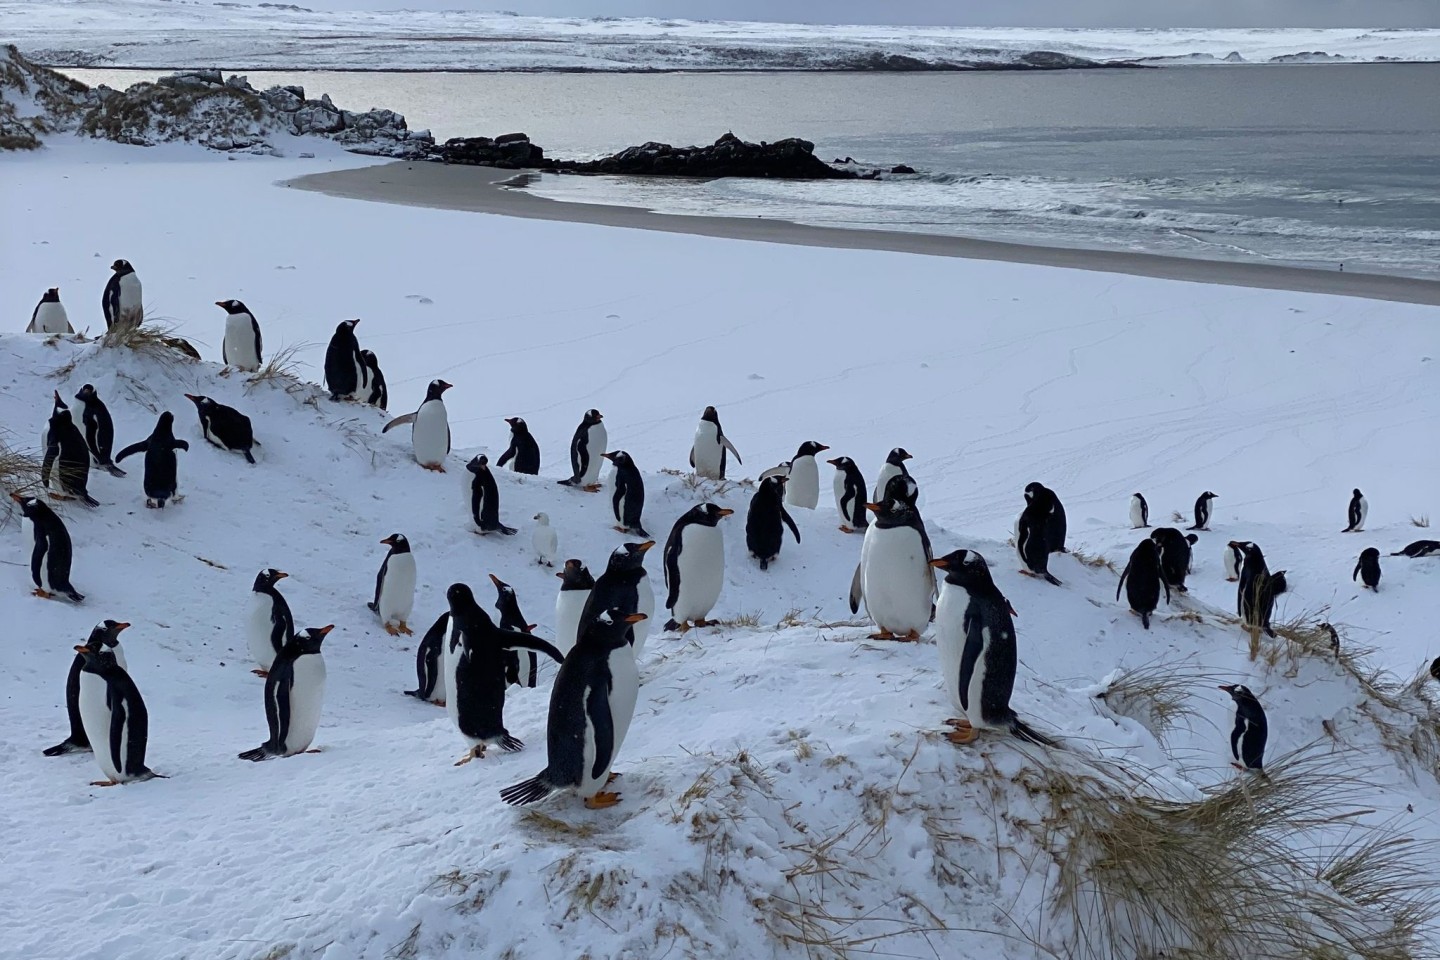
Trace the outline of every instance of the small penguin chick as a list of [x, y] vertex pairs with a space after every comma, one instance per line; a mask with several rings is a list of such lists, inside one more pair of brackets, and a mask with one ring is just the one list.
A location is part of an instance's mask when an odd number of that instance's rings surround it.
[[550, 519], [547, 513], [542, 512], [534, 515], [535, 526], [532, 536], [532, 542], [537, 564], [552, 568], [554, 559], [558, 554], [558, 534], [550, 523]]

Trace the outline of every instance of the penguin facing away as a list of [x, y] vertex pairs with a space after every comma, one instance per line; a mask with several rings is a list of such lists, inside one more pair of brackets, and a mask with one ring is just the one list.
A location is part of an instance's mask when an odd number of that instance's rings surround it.
[[41, 467], [41, 483], [60, 499], [76, 498], [88, 506], [100, 505], [88, 494], [88, 481], [91, 462], [90, 451], [67, 406], [56, 391], [53, 395], [54, 406], [45, 431], [45, 451]]
[[347, 399], [358, 399], [358, 394], [363, 390], [368, 390], [368, 371], [353, 329], [361, 321], [357, 319], [339, 322], [328, 344], [324, 362], [325, 385], [330, 392], [330, 399], [336, 402]]
[[1149, 528], [1149, 509], [1147, 501], [1141, 493], [1137, 492], [1132, 495], [1130, 502], [1129, 511], [1130, 522], [1133, 529]]
[[108, 331], [119, 327], [137, 328], [143, 320], [143, 306], [142, 285], [131, 264], [124, 259], [118, 259], [110, 266], [113, 272], [102, 294], [102, 308]]
[[81, 718], [97, 762], [106, 779], [91, 782], [92, 786], [108, 787], [123, 783], [145, 781], [159, 776], [145, 765], [148, 740], [148, 711], [137, 687], [114, 653], [103, 647], [96, 651], [85, 643], [73, 648], [85, 658], [81, 669], [78, 702]]
[[704, 627], [716, 623], [706, 619], [717, 601], [724, 585], [724, 540], [719, 521], [733, 514], [733, 510], [706, 503], [693, 507], [676, 521], [666, 542], [663, 553], [665, 583], [667, 587], [667, 597], [664, 606], [672, 614], [664, 629], [685, 632], [693, 626]]
[[533, 519], [535, 526], [532, 532], [532, 545], [537, 564], [553, 568], [553, 562], [558, 553], [558, 534], [550, 523], [550, 519], [547, 513], [542, 512], [534, 515]]
[[441, 614], [423, 636], [416, 653], [417, 689], [404, 691], [405, 694], [444, 707], [446, 703], [446, 682], [443, 647], [450, 632], [450, 615], [448, 610]]
[[857, 613], [862, 600], [877, 629], [871, 639], [917, 640], [930, 622], [936, 587], [931, 564], [933, 557], [930, 541], [914, 499], [918, 497], [918, 486], [909, 475], [897, 474], [888, 482], [884, 502], [866, 505], [876, 515], [865, 532], [860, 562], [852, 579], [849, 602], [852, 613]]
[[614, 465], [612, 508], [617, 523], [614, 529], [623, 534], [649, 539], [649, 535], [643, 528], [642, 516], [645, 492], [643, 479], [631, 456], [624, 450], [603, 453], [603, 457]]
[[511, 429], [510, 445], [497, 461], [497, 466], [502, 468], [509, 464], [514, 472], [527, 475], [538, 475], [540, 468], [540, 452], [538, 443], [530, 432], [526, 421], [519, 417], [504, 418]]
[[176, 449], [189, 451], [188, 441], [175, 438], [173, 432], [174, 416], [170, 411], [161, 413], [150, 436], [146, 439], [127, 446], [114, 458], [117, 464], [129, 456], [141, 452], [145, 452], [143, 486], [146, 497], [146, 508], [163, 508], [167, 500], [173, 499], [178, 502], [182, 499], [178, 494]]
[[1155, 539], [1145, 538], [1135, 547], [1117, 585], [1116, 601], [1124, 588], [1130, 608], [1141, 617], [1143, 629], [1150, 630], [1150, 616], [1158, 607], [1160, 594], [1163, 586], [1166, 602], [1170, 604], [1170, 587], [1162, 573], [1162, 564], [1160, 551]]
[[1212, 506], [1211, 501], [1218, 496], [1212, 492], [1207, 490], [1197, 498], [1194, 508], [1194, 522], [1192, 526], [1186, 529], [1192, 530], [1207, 531], [1212, 513]]
[[257, 666], [251, 671], [261, 677], [266, 677], [275, 659], [294, 636], [295, 631], [292, 614], [287, 601], [276, 587], [279, 581], [288, 577], [287, 573], [271, 568], [258, 572], [252, 587], [249, 612], [246, 621], [247, 642], [250, 654]]
[[602, 611], [617, 608], [629, 613], [637, 612], [646, 614], [647, 620], [627, 628], [626, 637], [638, 657], [648, 636], [648, 619], [654, 613], [654, 595], [644, 563], [646, 553], [656, 545], [654, 541], [639, 542], [625, 543], [611, 552], [605, 571], [597, 578], [584, 606], [576, 633], [577, 637], [583, 636], [590, 622]]
[[1037, 482], [1032, 482], [1025, 487], [1026, 501], [1043, 496], [1048, 502], [1049, 513], [1046, 525], [1046, 543], [1050, 553], [1066, 553], [1067, 520], [1065, 510], [1057, 494], [1052, 490]]
[[251, 466], [256, 463], [252, 453], [253, 446], [258, 445], [254, 438], [250, 419], [234, 408], [221, 404], [209, 397], [188, 394], [184, 396], [195, 404], [203, 436], [211, 444], [224, 450], [241, 453]]
[[562, 582], [557, 594], [555, 609], [556, 634], [555, 645], [566, 656], [577, 642], [580, 621], [595, 581], [583, 562], [573, 558], [565, 561], [562, 571], [555, 573]]
[[761, 482], [751, 500], [746, 518], [746, 543], [750, 554], [759, 560], [761, 571], [767, 570], [770, 563], [778, 557], [783, 543], [784, 528], [788, 526], [797, 544], [802, 540], [796, 524], [785, 508], [784, 491], [788, 480], [774, 475]]
[[1378, 593], [1378, 586], [1381, 578], [1380, 553], [1376, 547], [1369, 547], [1362, 551], [1352, 574], [1352, 581], [1358, 578], [1362, 581], [1364, 587]]
[[92, 384], [85, 384], [75, 396], [81, 405], [80, 427], [94, 463], [118, 478], [127, 474], [113, 463], [114, 426], [108, 410]]
[[886, 490], [891, 479], [897, 475], [910, 476], [905, 462], [913, 458], [903, 447], [896, 447], [890, 451], [877, 477], [872, 498], [874, 502], [883, 502]]
[[45, 292], [32, 313], [32, 317], [26, 329], [26, 333], [55, 334], [73, 334], [74, 330], [68, 319], [68, 315], [60, 300], [58, 287], [52, 287]]
[[1031, 484], [1025, 489], [1026, 505], [1017, 522], [1016, 537], [1016, 550], [1022, 564], [1021, 573], [1027, 576], [1042, 578], [1053, 585], [1063, 585], [1048, 570], [1049, 555], [1053, 552], [1048, 539], [1051, 528], [1052, 507], [1050, 490], [1037, 484]]
[[602, 456], [608, 444], [608, 432], [603, 423], [603, 416], [598, 409], [592, 408], [585, 413], [571, 441], [570, 452], [572, 477], [557, 482], [561, 485], [582, 487], [586, 492], [596, 492], [600, 489], [599, 478]]
[[318, 628], [308, 628], [293, 635], [276, 658], [267, 678], [264, 691], [264, 703], [269, 736], [261, 746], [238, 754], [238, 758], [255, 762], [319, 751], [311, 748], [320, 718], [326, 679], [326, 669], [321, 647], [324, 639], [333, 629], [333, 624]]
[[1160, 527], [1152, 531], [1150, 539], [1157, 545], [1160, 575], [1167, 587], [1173, 588], [1180, 593], [1189, 593], [1185, 583], [1192, 561], [1192, 545], [1199, 541], [1196, 534], [1187, 535], [1172, 527]]
[[1287, 590], [1286, 571], [1270, 572], [1265, 558], [1258, 544], [1250, 543], [1245, 547], [1245, 555], [1237, 588], [1237, 613], [1246, 629], [1262, 630], [1273, 639], [1276, 635], [1271, 622], [1276, 598]]
[[696, 429], [689, 458], [690, 465], [698, 477], [724, 481], [727, 467], [727, 456], [733, 454], [737, 463], [744, 464], [733, 443], [724, 435], [715, 406], [706, 406]]
[[1368, 513], [1368, 502], [1359, 489], [1355, 488], [1352, 492], [1352, 497], [1349, 503], [1347, 511], [1348, 526], [1341, 532], [1362, 532]]
[[788, 505], [804, 509], [814, 509], [818, 506], [819, 494], [819, 476], [816, 455], [831, 448], [815, 441], [807, 441], [801, 444], [790, 464], [785, 492], [786, 501]]
[[398, 634], [413, 635], [407, 623], [413, 610], [416, 579], [416, 569], [414, 557], [407, 539], [397, 532], [379, 542], [390, 547], [377, 575], [375, 597], [367, 606], [378, 615], [385, 630], [391, 637]]
[[447, 382], [436, 378], [428, 385], [426, 397], [415, 413], [403, 415], [392, 420], [382, 429], [382, 434], [404, 424], [412, 424], [412, 447], [415, 459], [425, 469], [445, 473], [444, 460], [451, 450], [451, 438], [446, 408], [442, 399], [444, 392], [453, 386]]
[[868, 525], [868, 517], [865, 481], [858, 467], [850, 457], [838, 457], [826, 461], [836, 468], [833, 484], [836, 504], [841, 520], [839, 528], [844, 534], [863, 532]]
[[222, 359], [225, 364], [243, 372], [253, 373], [258, 371], [263, 359], [263, 340], [258, 322], [249, 309], [240, 300], [230, 299], [214, 303], [227, 312], [225, 331], [222, 343]]
[[1220, 689], [1230, 694], [1236, 706], [1236, 720], [1230, 739], [1232, 755], [1237, 762], [1231, 762], [1237, 769], [1263, 772], [1263, 758], [1268, 736], [1268, 722], [1263, 708], [1253, 693], [1244, 685], [1219, 685]]
[[[531, 634], [537, 625], [527, 622], [518, 604], [518, 598], [513, 587], [492, 573], [489, 577], [497, 591], [496, 609], [500, 616], [499, 629]], [[509, 651], [506, 655], [506, 676], [509, 684], [532, 688], [538, 685], [538, 655], [533, 651]]]
[[383, 410], [388, 410], [388, 389], [384, 375], [379, 366], [377, 356], [372, 350], [362, 349], [359, 354], [366, 371], [369, 385], [366, 400], [368, 404]]
[[1406, 546], [1400, 551], [1392, 552], [1390, 556], [1405, 556], [1411, 558], [1420, 558], [1440, 554], [1440, 541], [1432, 540], [1418, 540]]
[[19, 504], [23, 519], [30, 524], [33, 540], [30, 568], [34, 588], [33, 595], [45, 599], [52, 599], [57, 595], [62, 595], [78, 605], [85, 599], [71, 584], [72, 544], [68, 531], [60, 517], [53, 512], [47, 504], [35, 497], [27, 497], [13, 492], [10, 497]]
[[[77, 652], [72, 662], [66, 681], [66, 703], [70, 732], [66, 740], [43, 751], [44, 756], [51, 757], [91, 750], [91, 744], [85, 731], [79, 707], [80, 674], [85, 661], [84, 655]], [[121, 668], [126, 668], [126, 662], [119, 640], [119, 634], [131, 625], [127, 622], [104, 620], [93, 628], [85, 646], [95, 651], [108, 650]]]
[[508, 536], [516, 535], [517, 530], [502, 523], [499, 518], [499, 491], [486, 455], [480, 453], [467, 463], [467, 471], [472, 474], [470, 500], [472, 519], [477, 528], [476, 532], [482, 535], [495, 532]]

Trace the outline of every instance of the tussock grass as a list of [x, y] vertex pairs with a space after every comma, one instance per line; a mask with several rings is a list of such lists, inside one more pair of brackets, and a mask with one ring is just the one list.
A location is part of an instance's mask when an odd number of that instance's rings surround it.
[[391, 960], [415, 960], [419, 955], [418, 941], [422, 925], [418, 920], [404, 939], [389, 948], [385, 956]]
[[735, 629], [754, 629], [760, 627], [762, 614], [759, 610], [751, 612], [742, 612], [730, 618], [715, 621], [717, 626]]
[[1090, 554], [1080, 549], [1072, 548], [1069, 553], [1077, 561], [1090, 568], [1105, 569], [1118, 575], [1120, 571], [1110, 559], [1098, 554]]
[[1413, 526], [1420, 528], [1430, 528], [1430, 519], [1427, 513], [1421, 515], [1412, 515], [1410, 521]]
[[163, 363], [170, 364], [197, 362], [202, 358], [190, 342], [176, 335], [178, 323], [168, 318], [146, 316], [139, 325], [117, 324], [109, 329], [96, 340], [102, 348], [127, 348]]
[[252, 391], [260, 384], [275, 383], [288, 390], [302, 382], [298, 372], [301, 366], [298, 354], [314, 345], [306, 341], [287, 345], [273, 352], [270, 357], [247, 381], [244, 389], [248, 393]]
[[1200, 668], [1191, 660], [1169, 663], [1160, 658], [1132, 667], [1122, 668], [1111, 680], [1106, 689], [1096, 695], [1114, 713], [1136, 721], [1159, 741], [1164, 742], [1169, 731], [1181, 720], [1199, 715], [1192, 706], [1190, 693], [1196, 689], [1214, 685], [1223, 676]]
[[1172, 523], [1184, 523], [1187, 518], [1185, 515], [1178, 511], [1172, 511], [1170, 519]]

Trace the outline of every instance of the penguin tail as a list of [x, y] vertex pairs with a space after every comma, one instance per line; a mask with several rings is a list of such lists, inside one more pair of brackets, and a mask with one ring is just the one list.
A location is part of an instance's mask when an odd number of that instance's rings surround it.
[[87, 745], [79, 744], [72, 740], [68, 739], [61, 743], [43, 750], [43, 755], [47, 757], [53, 757], [65, 755], [74, 752], [87, 751], [91, 748]]
[[373, 612], [378, 613], [378, 607], [376, 603], [372, 601], [366, 604], [367, 608]]
[[105, 467], [111, 475], [118, 478], [122, 478], [127, 476], [127, 472], [112, 463], [105, 465]]
[[508, 804], [518, 806], [531, 804], [544, 799], [554, 792], [554, 787], [545, 779], [548, 774], [548, 768], [533, 778], [500, 790], [500, 798]]
[[509, 536], [513, 536], [517, 534], [518, 530], [501, 524], [498, 529], [504, 535]]
[[254, 749], [243, 752], [236, 756], [240, 759], [258, 762], [270, 759], [275, 755], [263, 745]]
[[100, 506], [99, 502], [87, 494], [81, 495], [82, 502], [91, 507], [96, 507]]
[[247, 462], [252, 465], [257, 464], [249, 448], [242, 451], [242, 452]]
[[1058, 586], [1063, 586], [1062, 582], [1048, 572], [1043, 573], [1044, 579], [1050, 584]]
[[1009, 726], [1010, 732], [1020, 740], [1039, 746], [1057, 746], [1059, 742], [1036, 731], [1016, 716], [1012, 716]]
[[427, 700], [428, 698], [419, 688], [414, 690], [409, 690], [403, 691], [404, 694], [422, 700]]
[[524, 747], [523, 741], [510, 735], [506, 734], [500, 740], [498, 745], [507, 752], [520, 752]]
[[1140, 616], [1142, 621], [1142, 625], [1145, 630], [1150, 630], [1150, 616], [1148, 612], [1141, 611]]

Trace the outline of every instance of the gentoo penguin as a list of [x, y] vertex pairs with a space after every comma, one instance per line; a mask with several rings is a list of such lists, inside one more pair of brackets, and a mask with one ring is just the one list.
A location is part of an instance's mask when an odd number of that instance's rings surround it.
[[1157, 546], [1160, 574], [1167, 588], [1173, 588], [1181, 593], [1189, 593], [1185, 581], [1191, 565], [1193, 544], [1199, 541], [1195, 534], [1185, 534], [1175, 528], [1161, 527], [1152, 531], [1150, 538]]
[[416, 653], [417, 689], [404, 691], [406, 695], [444, 706], [446, 702], [446, 682], [443, 647], [450, 631], [450, 615], [448, 610], [441, 614], [423, 636]]
[[868, 525], [864, 479], [858, 467], [852, 459], [847, 457], [838, 457], [827, 461], [836, 468], [833, 484], [836, 504], [841, 520], [839, 528], [844, 533], [863, 532]]
[[416, 412], [403, 415], [392, 420], [381, 430], [383, 434], [402, 424], [412, 424], [412, 447], [415, 459], [425, 469], [445, 473], [444, 460], [451, 450], [451, 439], [447, 412], [441, 395], [453, 385], [445, 381], [437, 379], [430, 382], [425, 399]]
[[108, 410], [92, 384], [85, 384], [75, 396], [81, 405], [80, 426], [94, 463], [118, 478], [127, 474], [113, 463], [114, 426]]
[[58, 287], [52, 287], [45, 292], [32, 313], [32, 318], [26, 330], [27, 333], [55, 334], [70, 334], [74, 332], [66, 311], [60, 300]]
[[936, 610], [936, 637], [944, 686], [960, 716], [945, 722], [954, 729], [946, 738], [957, 744], [971, 743], [982, 729], [1005, 731], [1025, 741], [1039, 745], [1055, 745], [1055, 741], [1033, 730], [1016, 715], [1010, 704], [1017, 668], [1017, 637], [1010, 604], [995, 585], [985, 559], [976, 552], [962, 549], [931, 561], [930, 565], [945, 571]]
[[819, 475], [816, 454], [831, 448], [815, 441], [807, 441], [801, 444], [795, 456], [790, 462], [788, 481], [785, 488], [785, 501], [788, 505], [804, 509], [814, 509], [818, 506], [819, 496]]
[[[85, 661], [83, 654], [77, 652], [71, 664], [66, 683], [66, 703], [70, 729], [67, 739], [58, 744], [43, 751], [43, 755], [52, 757], [91, 749], [91, 744], [85, 731], [79, 707], [80, 674]], [[130, 623], [104, 620], [93, 628], [85, 646], [96, 651], [107, 649], [112, 653], [121, 668], [126, 668], [126, 661], [118, 638], [120, 633], [129, 627]]]
[[1247, 543], [1237, 590], [1237, 614], [1245, 627], [1254, 630], [1262, 630], [1272, 638], [1276, 635], [1271, 624], [1275, 599], [1287, 590], [1285, 571], [1270, 573], [1263, 553], [1256, 543]]
[[84, 643], [73, 648], [85, 658], [79, 679], [78, 706], [86, 735], [105, 780], [91, 782], [92, 786], [112, 786], [122, 783], [147, 780], [158, 776], [146, 766], [145, 759], [148, 737], [148, 712], [138, 689], [116, 656], [103, 646], [97, 651]]
[[447, 713], [471, 747], [456, 766], [485, 756], [486, 746], [497, 745], [509, 753], [523, 749], [523, 742], [510, 735], [504, 724], [503, 713], [507, 683], [505, 654], [509, 651], [539, 651], [559, 662], [564, 659], [550, 643], [523, 633], [499, 629], [475, 600], [469, 586], [456, 582], [447, 591], [452, 627], [447, 643]]
[[1231, 762], [1237, 769], [1263, 771], [1263, 757], [1268, 735], [1267, 719], [1263, 708], [1256, 697], [1246, 686], [1238, 685], [1220, 685], [1219, 689], [1228, 692], [1236, 704], [1236, 721], [1229, 740], [1235, 762]]
[[250, 464], [256, 464], [251, 450], [255, 443], [250, 419], [234, 408], [221, 404], [206, 396], [186, 394], [186, 398], [192, 401], [196, 406], [203, 437], [213, 445], [225, 450], [241, 453]]
[[761, 482], [751, 500], [746, 519], [746, 541], [748, 552], [760, 561], [760, 570], [766, 570], [771, 562], [777, 558], [783, 542], [784, 527], [788, 526], [797, 543], [801, 541], [799, 531], [793, 519], [785, 509], [784, 493], [787, 481], [783, 477], [771, 476]]
[[691, 508], [675, 522], [663, 550], [664, 581], [667, 587], [667, 598], [664, 605], [670, 612], [670, 619], [665, 625], [666, 630], [688, 631], [691, 626], [704, 627], [715, 622], [706, 619], [717, 601], [724, 583], [724, 538], [718, 521], [733, 514], [733, 510], [706, 503]]
[[1194, 524], [1187, 529], [1206, 531], [1212, 514], [1212, 508], [1211, 501], [1218, 496], [1212, 492], [1206, 490], [1197, 498], [1194, 508]]
[[499, 496], [497, 484], [489, 467], [488, 457], [481, 453], [467, 463], [467, 471], [472, 474], [470, 486], [470, 503], [472, 519], [481, 535], [496, 532], [509, 536], [517, 533], [517, 529], [504, 525], [499, 518]]
[[111, 266], [113, 273], [104, 290], [102, 298], [102, 307], [108, 330], [119, 326], [138, 327], [143, 319], [143, 303], [141, 283], [131, 264], [127, 260], [117, 259]]
[[526, 421], [519, 417], [504, 418], [511, 429], [510, 445], [497, 461], [497, 466], [503, 468], [509, 463], [513, 472], [529, 475], [538, 475], [540, 467], [540, 452], [538, 443], [530, 432]]
[[1147, 501], [1141, 493], [1135, 492], [1130, 501], [1129, 514], [1131, 525], [1133, 529], [1149, 528], [1149, 510]]
[[360, 355], [365, 368], [369, 386], [366, 398], [367, 403], [382, 410], [388, 410], [388, 390], [385, 378], [378, 364], [378, 359], [373, 351], [362, 349]]
[[289, 757], [305, 752], [319, 752], [310, 749], [319, 722], [326, 680], [326, 669], [321, 647], [324, 639], [333, 629], [333, 624], [318, 628], [308, 628], [293, 635], [275, 659], [267, 677], [264, 692], [265, 713], [269, 732], [268, 738], [260, 747], [240, 753], [237, 758], [258, 762], [277, 757]]
[[600, 487], [598, 481], [601, 465], [601, 459], [608, 443], [608, 433], [602, 421], [604, 416], [597, 410], [592, 408], [586, 412], [572, 439], [570, 453], [572, 477], [557, 482], [561, 485], [578, 486], [589, 492], [597, 492]]
[[397, 532], [379, 542], [390, 547], [377, 575], [374, 600], [368, 604], [369, 609], [377, 614], [387, 633], [393, 636], [399, 634], [412, 635], [412, 631], [407, 624], [413, 610], [416, 581], [416, 569], [414, 557], [407, 539]]
[[614, 529], [624, 534], [648, 539], [649, 535], [643, 528], [642, 515], [644, 503], [644, 481], [630, 454], [622, 450], [604, 453], [603, 457], [614, 465], [612, 508], [617, 523]]
[[24, 519], [31, 525], [33, 537], [30, 570], [35, 587], [33, 595], [46, 599], [52, 599], [58, 594], [65, 596], [75, 603], [81, 603], [85, 598], [70, 584], [72, 554], [71, 540], [63, 521], [42, 501], [34, 497], [27, 497], [13, 492], [11, 496], [19, 505]]
[[1440, 553], [1440, 541], [1432, 540], [1418, 540], [1406, 546], [1400, 551], [1391, 553], [1390, 556], [1405, 556], [1411, 558], [1421, 558]]
[[901, 447], [891, 449], [877, 477], [872, 498], [873, 502], [882, 502], [891, 479], [897, 475], [910, 476], [906, 463], [913, 456]]
[[775, 466], [762, 471], [756, 481], [757, 484], [772, 476], [784, 479], [789, 479], [791, 467], [791, 461], [783, 461]]
[[930, 621], [936, 582], [929, 562], [933, 559], [928, 533], [913, 500], [919, 493], [915, 481], [904, 473], [891, 476], [884, 501], [866, 505], [876, 515], [866, 529], [860, 562], [852, 580], [849, 601], [852, 613], [857, 613], [862, 598], [869, 615], [878, 628], [872, 639], [918, 640]]
[[1020, 572], [1028, 576], [1040, 577], [1054, 585], [1063, 585], [1048, 571], [1048, 559], [1051, 552], [1048, 537], [1051, 528], [1052, 508], [1050, 491], [1042, 486], [1030, 484], [1025, 489], [1026, 505], [1018, 520], [1016, 528], [1016, 549], [1023, 567]]
[[533, 516], [535, 526], [532, 532], [532, 544], [537, 563], [547, 567], [553, 567], [553, 562], [558, 552], [558, 534], [550, 524], [550, 519], [547, 513], [541, 512]]
[[583, 563], [577, 559], [567, 559], [561, 571], [555, 574], [562, 581], [557, 596], [555, 610], [556, 636], [555, 645], [564, 654], [568, 654], [577, 641], [578, 629], [582, 614], [595, 583], [594, 579]]
[[531, 804], [558, 792], [575, 792], [590, 810], [614, 806], [621, 800], [618, 793], [603, 792], [612, 779], [610, 771], [632, 721], [638, 694], [639, 681], [633, 653], [625, 639], [627, 627], [643, 620], [643, 614], [630, 613], [617, 608], [600, 612], [562, 664], [552, 688], [547, 729], [547, 766], [535, 777], [501, 790], [501, 799], [512, 805]]
[[1118, 602], [1121, 590], [1125, 589], [1130, 608], [1141, 617], [1143, 629], [1150, 630], [1150, 615], [1157, 609], [1162, 586], [1164, 591], [1167, 606], [1170, 602], [1170, 585], [1162, 574], [1162, 563], [1160, 549], [1155, 539], [1145, 538], [1135, 547], [1117, 585], [1116, 598]]
[[189, 445], [187, 441], [175, 438], [173, 432], [174, 414], [166, 411], [161, 413], [150, 436], [123, 449], [114, 459], [117, 464], [128, 456], [141, 452], [145, 452], [143, 487], [147, 498], [146, 503], [147, 508], [164, 508], [166, 500], [174, 498], [178, 500], [177, 461], [174, 450], [179, 449], [189, 452]]
[[[492, 573], [488, 576], [497, 590], [496, 610], [500, 617], [499, 629], [516, 631], [528, 634], [532, 633], [537, 624], [528, 623], [518, 605], [518, 598], [513, 587]], [[532, 651], [519, 652], [511, 651], [506, 653], [508, 683], [534, 689], [538, 682], [538, 655]]]
[[245, 623], [249, 651], [257, 666], [252, 672], [261, 677], [267, 676], [273, 662], [295, 633], [292, 613], [284, 596], [278, 591], [276, 584], [289, 575], [271, 567], [258, 573], [252, 587], [250, 609]]
[[361, 394], [368, 396], [368, 369], [362, 356], [354, 330], [360, 319], [339, 322], [327, 347], [324, 365], [325, 384], [330, 393], [330, 400], [358, 399]]
[[1224, 565], [1227, 582], [1234, 582], [1238, 581], [1245, 557], [1246, 548], [1251, 545], [1249, 541], [1231, 541], [1227, 544], [1224, 556]]
[[1317, 629], [1324, 631], [1330, 639], [1332, 652], [1338, 655], [1340, 646], [1340, 638], [1337, 630], [1330, 622], [1323, 622], [1317, 625]]
[[1065, 510], [1057, 494], [1052, 490], [1037, 482], [1032, 482], [1025, 487], [1025, 496], [1028, 502], [1033, 498], [1043, 497], [1049, 501], [1049, 514], [1046, 526], [1046, 543], [1050, 553], [1066, 553], [1067, 520]]
[[1363, 586], [1378, 593], [1378, 585], [1381, 579], [1380, 552], [1377, 548], [1371, 547], [1362, 551], [1352, 574], [1352, 581], [1358, 578], [1363, 582]]
[[744, 463], [735, 447], [725, 435], [719, 421], [718, 414], [714, 406], [707, 406], [702, 414], [694, 435], [689, 461], [697, 476], [714, 480], [725, 480], [728, 453], [733, 454], [737, 463]]
[[84, 437], [76, 425], [68, 407], [61, 399], [57, 390], [54, 394], [54, 407], [45, 432], [45, 451], [41, 469], [41, 484], [61, 498], [77, 498], [90, 507], [99, 505], [88, 493], [88, 484], [91, 456]]
[[243, 372], [253, 373], [259, 370], [263, 357], [262, 334], [256, 319], [242, 301], [230, 299], [223, 301], [216, 301], [215, 305], [225, 310], [227, 315], [222, 346], [222, 359], [225, 364]]
[[1349, 504], [1347, 513], [1348, 525], [1343, 532], [1362, 532], [1368, 512], [1368, 502], [1359, 489], [1355, 488], [1352, 493], [1352, 497]]
[[[638, 612], [652, 618], [655, 607], [653, 589], [644, 565], [645, 553], [655, 545], [654, 540], [641, 543], [626, 543], [612, 551], [606, 569], [596, 581], [584, 606], [576, 633], [577, 637], [583, 635], [590, 621], [602, 611], [617, 608], [627, 612]], [[638, 658], [648, 637], [649, 625], [648, 620], [629, 628], [627, 636]]]

